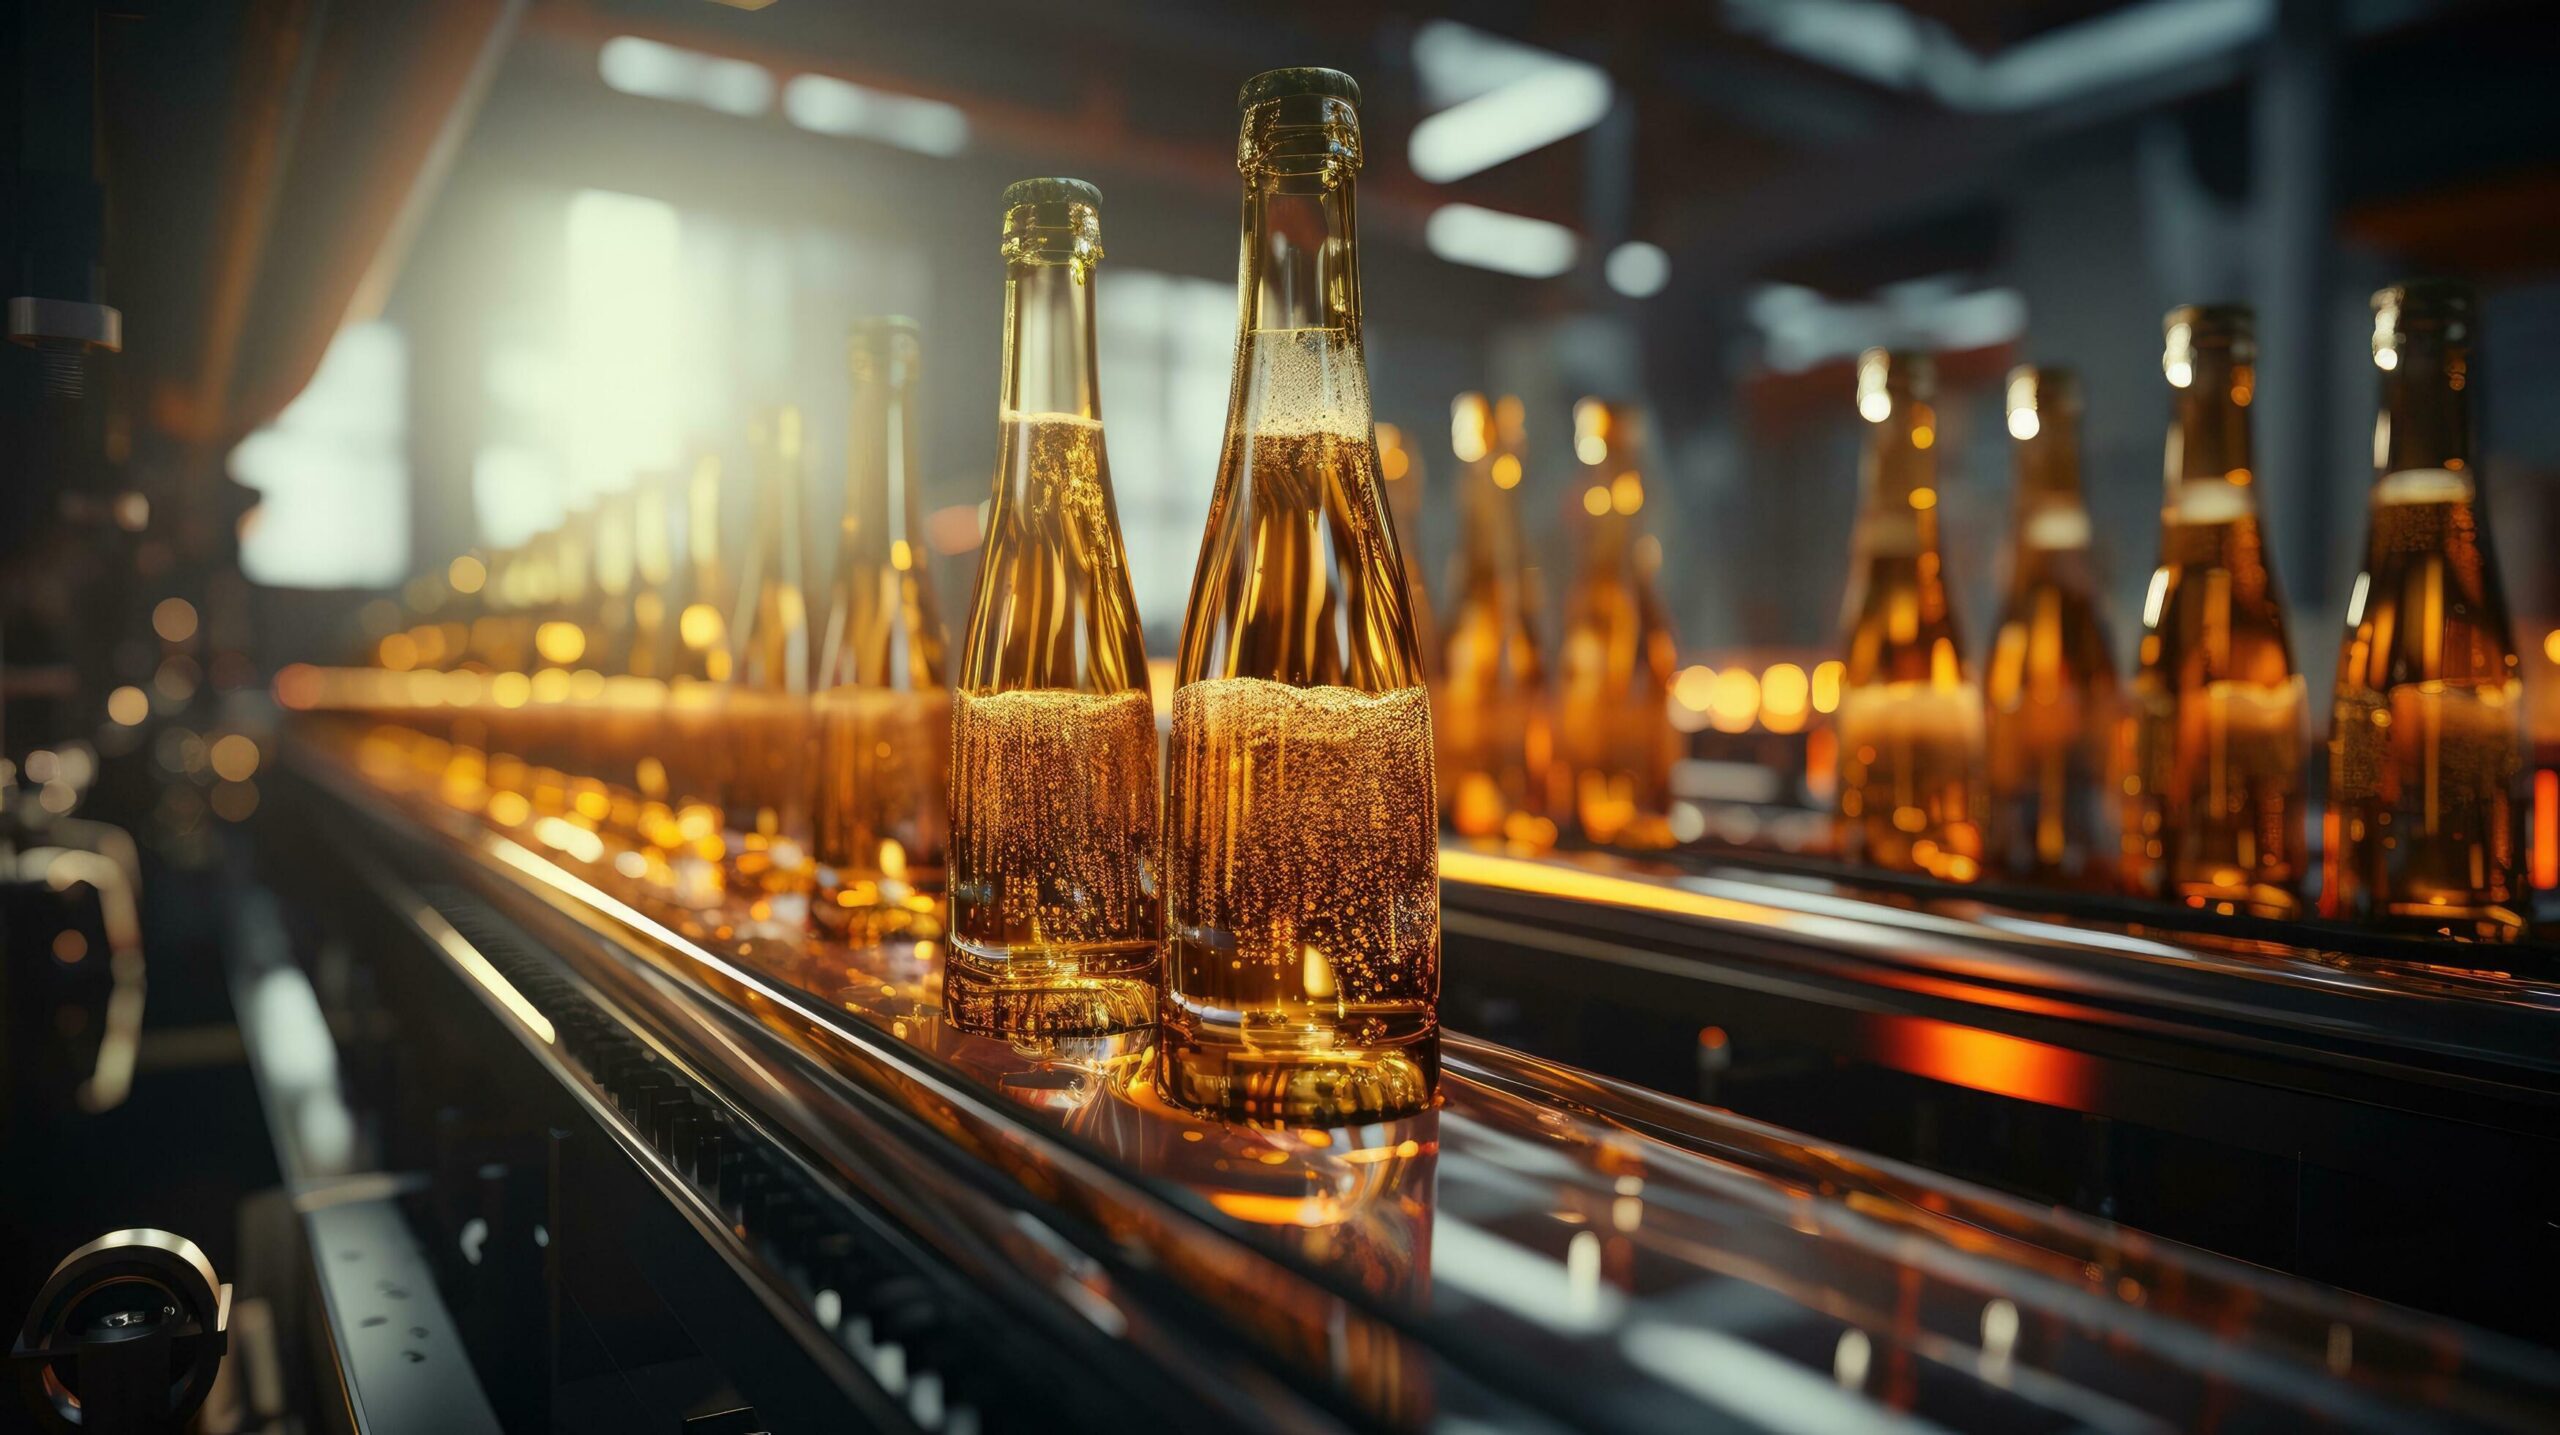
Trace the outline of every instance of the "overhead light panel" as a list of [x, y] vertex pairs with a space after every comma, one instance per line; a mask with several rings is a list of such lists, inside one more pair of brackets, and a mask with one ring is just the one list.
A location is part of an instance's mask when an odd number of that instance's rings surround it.
[[2021, 112], [2196, 65], [2257, 42], [2273, 27], [2275, 0], [2140, 0], [2045, 32], [1988, 57], [1974, 52], [1942, 23], [1889, 0], [1724, 0], [1724, 12], [1730, 24], [1782, 50], [1879, 85], [1928, 95], [1950, 109], [1975, 113]]
[[683, 48], [636, 36], [609, 38], [598, 52], [599, 77], [612, 89], [640, 97], [695, 104], [732, 116], [751, 117], [765, 113], [772, 104], [775, 87], [770, 71], [752, 62]]
[[792, 124], [817, 133], [870, 141], [936, 157], [950, 157], [965, 150], [970, 136], [966, 112], [946, 102], [887, 92], [825, 75], [801, 74], [790, 80], [783, 90], [782, 110]]
[[1495, 37], [1454, 22], [1440, 21], [1423, 26], [1415, 38], [1415, 56], [1425, 95], [1452, 101], [1416, 126], [1409, 141], [1409, 160], [1417, 176], [1441, 184], [1475, 174], [1593, 127], [1608, 115], [1615, 91], [1606, 73], [1597, 66]]
[[1525, 277], [1548, 278], [1570, 271], [1577, 261], [1580, 240], [1572, 229], [1543, 220], [1462, 204], [1451, 204], [1434, 211], [1425, 222], [1425, 241], [1430, 250], [1443, 260]]

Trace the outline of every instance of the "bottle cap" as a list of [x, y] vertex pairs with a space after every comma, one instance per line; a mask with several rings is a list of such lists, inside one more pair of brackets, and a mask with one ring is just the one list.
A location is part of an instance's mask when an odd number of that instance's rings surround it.
[[1290, 67], [1261, 72], [1245, 82], [1239, 93], [1239, 109], [1248, 111], [1262, 102], [1293, 96], [1314, 95], [1343, 100], [1356, 108], [1361, 102], [1360, 87], [1352, 77], [1338, 70], [1318, 67]]
[[1022, 205], [1038, 203], [1060, 203], [1083, 204], [1098, 213], [1103, 201], [1098, 187], [1084, 180], [1062, 177], [1045, 177], [1020, 180], [1007, 186], [1002, 197], [1003, 206], [1008, 209]]
[[2378, 363], [2389, 353], [2396, 364], [2397, 351], [2408, 342], [2412, 333], [2434, 334], [2443, 343], [2470, 344], [2476, 297], [2472, 287], [2460, 281], [2438, 278], [2412, 278], [2388, 286], [2373, 294], [2371, 304], [2374, 316], [2373, 347]]

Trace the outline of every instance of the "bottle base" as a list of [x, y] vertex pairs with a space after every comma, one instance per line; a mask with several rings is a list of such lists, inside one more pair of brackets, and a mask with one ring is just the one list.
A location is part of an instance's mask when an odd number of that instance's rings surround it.
[[1256, 1044], [1237, 1029], [1182, 1022], [1169, 1010], [1160, 1040], [1159, 1089], [1170, 1102], [1196, 1112], [1225, 1118], [1317, 1127], [1369, 1124], [1417, 1114], [1433, 1105], [1439, 1072], [1439, 1044], [1436, 1024], [1395, 1041], [1365, 1045], [1317, 1046]]
[[1160, 953], [1154, 943], [1120, 944], [1080, 949], [984, 950], [955, 939], [950, 946], [944, 969], [943, 1004], [952, 1026], [966, 1033], [1018, 1041], [1105, 1035], [1147, 1028], [1155, 1023]]

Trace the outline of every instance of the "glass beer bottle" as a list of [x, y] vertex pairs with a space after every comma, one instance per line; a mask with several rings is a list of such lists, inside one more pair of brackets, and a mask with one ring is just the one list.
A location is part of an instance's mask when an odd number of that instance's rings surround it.
[[697, 453], [683, 490], [683, 544], [665, 606], [672, 619], [667, 647], [666, 748], [660, 755], [670, 811], [651, 836], [651, 845], [667, 863], [676, 899], [694, 907], [711, 907], [719, 902], [724, 877], [722, 832], [726, 793], [735, 755], [722, 729], [722, 703], [736, 666], [729, 611], [738, 598], [726, 561], [721, 520], [722, 467], [716, 452]]
[[1844, 669], [1837, 713], [1839, 846], [1845, 860], [1968, 883], [1980, 875], [1983, 718], [1980, 694], [1962, 654], [1941, 555], [1934, 369], [1928, 356], [1877, 349], [1859, 357], [1857, 404], [1867, 428], [1850, 578], [1844, 601]]
[[2438, 280], [2387, 287], [2374, 296], [2373, 357], [2381, 376], [2367, 558], [2352, 590], [2332, 710], [2322, 913], [2414, 932], [2503, 941], [2517, 936], [2525, 921], [2520, 807], [2514, 788], [2523, 765], [2521, 667], [2487, 528], [2468, 415], [2475, 319], [2469, 289]]
[[2101, 587], [2091, 555], [2092, 523], [2080, 488], [2078, 435], [2081, 400], [2077, 378], [2067, 370], [2022, 365], [2007, 376], [2007, 425], [2015, 444], [2016, 492], [2006, 592], [1985, 675], [1989, 840], [1994, 866], [2009, 875], [2040, 883], [2106, 890], [2118, 882], [2120, 685], [2099, 596]]
[[808, 781], [809, 644], [802, 553], [804, 523], [802, 415], [789, 404], [754, 421], [750, 437], [756, 477], [756, 515], [738, 616], [735, 676], [721, 695], [721, 725], [730, 762], [724, 793], [724, 847], [730, 890], [745, 897], [755, 924], [780, 934], [803, 927], [812, 879], [812, 785]]
[[1574, 818], [1586, 838], [1599, 843], [1644, 848], [1669, 846], [1670, 773], [1679, 740], [1668, 719], [1668, 702], [1677, 658], [1675, 641], [1655, 581], [1661, 550], [1637, 517], [1646, 499], [1640, 423], [1632, 406], [1585, 397], [1574, 410], [1583, 527], [1580, 562], [1566, 596], [1555, 735], [1556, 758], [1569, 776]]
[[1545, 668], [1526, 570], [1517, 494], [1523, 471], [1520, 449], [1499, 435], [1492, 407], [1482, 393], [1460, 394], [1452, 405], [1452, 450], [1463, 466], [1457, 485], [1462, 534], [1454, 557], [1442, 684], [1433, 706], [1438, 735], [1443, 816], [1453, 830], [1467, 837], [1510, 837], [1544, 846], [1554, 831], [1544, 812], [1552, 747]]
[[1108, 474], [1095, 359], [1095, 271], [1101, 257], [1098, 190], [1077, 179], [1031, 179], [1007, 188], [1002, 250], [1007, 266], [1000, 458], [953, 706], [949, 859], [950, 933], [944, 1005], [960, 1029], [1027, 1040], [1128, 1030], [1152, 1021], [1159, 953], [1157, 737], [1142, 638]]
[[852, 385], [846, 490], [838, 556], [821, 635], [813, 704], [818, 732], [817, 893], [814, 909], [820, 928], [831, 936], [865, 942], [893, 936], [939, 937], [935, 899], [942, 886], [951, 728], [944, 632], [927, 566], [916, 462], [920, 346], [916, 323], [906, 318], [876, 318], [858, 324], [850, 342]]
[[1357, 85], [1335, 70], [1268, 71], [1243, 86], [1239, 164], [1244, 180], [1239, 332], [1225, 445], [1178, 656], [1167, 783], [1167, 956], [1162, 1069], [1167, 1095], [1193, 1109], [1314, 1125], [1377, 1119], [1426, 1106], [1436, 1083], [1439, 937], [1433, 747], [1429, 697], [1407, 607], [1407, 582], [1377, 475], [1362, 338], [1353, 181], [1361, 159]]
[[2133, 750], [2126, 784], [2128, 888], [2194, 907], [2272, 917], [2295, 915], [2304, 854], [2304, 686], [2290, 654], [2281, 594], [2261, 527], [2251, 437], [2255, 358], [2252, 314], [2245, 306], [2213, 305], [2175, 308], [2165, 319], [2164, 373], [2173, 391], [2173, 417], [2166, 448], [2161, 560], [2146, 595], [2139, 661], [2131, 692]]

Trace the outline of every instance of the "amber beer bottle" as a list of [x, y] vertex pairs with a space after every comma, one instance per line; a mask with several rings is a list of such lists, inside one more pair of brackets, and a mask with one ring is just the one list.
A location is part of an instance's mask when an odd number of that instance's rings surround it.
[[779, 935], [804, 926], [813, 876], [809, 731], [809, 645], [802, 549], [804, 528], [803, 425], [799, 409], [786, 405], [755, 420], [751, 433], [756, 483], [756, 516], [735, 629], [739, 634], [734, 678], [721, 695], [721, 728], [731, 760], [723, 797], [725, 858], [731, 891], [745, 897], [755, 924]]
[[852, 393], [844, 511], [837, 562], [821, 632], [814, 704], [818, 731], [817, 924], [831, 936], [867, 941], [894, 936], [939, 937], [936, 901], [942, 886], [951, 727], [944, 631], [930, 576], [918, 499], [917, 438], [920, 343], [913, 319], [880, 317], [859, 323], [850, 342]]
[[2133, 749], [2128, 775], [2125, 849], [2131, 890], [2204, 909], [2276, 917], [2296, 914], [2304, 854], [2304, 686], [2291, 656], [2281, 595], [2262, 531], [2249, 423], [2255, 373], [2253, 321], [2245, 306], [2211, 305], [2172, 309], [2165, 322], [2164, 372], [2173, 395], [2173, 418], [2167, 438], [2161, 560], [2147, 591], [2138, 665], [2131, 692]]
[[1457, 485], [1462, 533], [1453, 561], [1442, 685], [1435, 697], [1434, 720], [1439, 736], [1441, 802], [1445, 819], [1455, 832], [1470, 837], [1508, 836], [1542, 845], [1553, 838], [1545, 807], [1552, 747], [1546, 674], [1525, 561], [1518, 505], [1523, 455], [1497, 429], [1493, 407], [1482, 393], [1461, 393], [1452, 405], [1452, 450], [1463, 466]]
[[1261, 74], [1244, 85], [1238, 161], [1244, 180], [1240, 323], [1225, 446], [1181, 641], [1168, 765], [1164, 1087], [1193, 1109], [1311, 1124], [1378, 1119], [1427, 1105], [1436, 1079], [1439, 936], [1432, 722], [1402, 562], [1380, 491], [1362, 339], [1353, 182], [1361, 160], [1357, 85], [1335, 70], [1289, 69]]
[[2381, 385], [2366, 562], [2352, 589], [2332, 711], [2322, 911], [2412, 932], [2505, 941], [2525, 922], [2520, 808], [2514, 790], [2522, 765], [2520, 664], [2488, 532], [2469, 423], [2476, 321], [2469, 289], [2444, 281], [2420, 281], [2388, 287], [2375, 295], [2372, 350]]
[[1140, 1028], [1152, 1020], [1159, 956], [1157, 739], [1142, 638], [1108, 474], [1095, 357], [1095, 279], [1101, 258], [1098, 189], [1078, 179], [1029, 179], [1006, 189], [1002, 251], [1007, 267], [999, 465], [953, 705], [949, 869], [951, 927], [944, 1000], [954, 1024], [968, 1031], [1030, 1040]]
[[1644, 438], [1636, 411], [1629, 405], [1585, 397], [1574, 409], [1576, 454], [1580, 462], [1581, 556], [1566, 598], [1556, 728], [1556, 758], [1569, 775], [1574, 818], [1584, 836], [1595, 842], [1635, 848], [1669, 846], [1670, 779], [1678, 738], [1668, 719], [1668, 703], [1676, 660], [1676, 644], [1655, 580], [1661, 551], [1638, 517], [1646, 500]]
[[1963, 654], [1943, 568], [1933, 363], [1925, 355], [1878, 350], [1863, 353], [1858, 364], [1857, 410], [1868, 426], [1862, 461], [1862, 493], [1843, 619], [1844, 672], [1837, 716], [1840, 852], [1847, 860], [1969, 883], [1980, 874], [1983, 722], [1980, 694]]
[[2101, 587], [2091, 554], [2092, 526], [2080, 484], [2078, 438], [2081, 399], [2076, 377], [2066, 370], [2028, 366], [2012, 370], [2005, 390], [2008, 427], [2015, 444], [2016, 495], [2006, 591], [1985, 677], [1990, 846], [1995, 866], [2011, 876], [2056, 885], [2110, 890], [2118, 881], [2120, 685], [2099, 596]]

